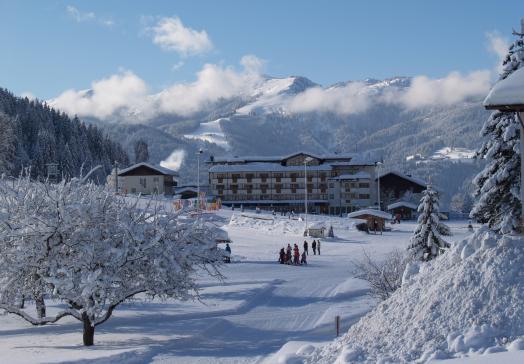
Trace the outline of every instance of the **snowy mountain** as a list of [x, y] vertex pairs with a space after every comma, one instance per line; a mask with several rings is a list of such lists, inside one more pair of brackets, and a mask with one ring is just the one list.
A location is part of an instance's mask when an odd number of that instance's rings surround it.
[[[318, 153], [329, 152], [361, 152], [386, 162], [386, 168], [408, 170], [412, 173], [424, 176], [431, 172], [436, 180], [440, 178], [451, 188], [450, 195], [463, 188], [463, 180], [455, 180], [447, 162], [451, 159], [459, 163], [468, 158], [457, 158], [438, 152], [451, 145], [469, 150], [475, 150], [481, 143], [478, 133], [488, 114], [481, 106], [479, 99], [468, 99], [454, 103], [413, 105], [405, 100], [414, 79], [406, 77], [396, 77], [383, 80], [370, 79], [342, 82], [323, 87], [306, 78], [295, 76], [280, 78], [261, 76], [238, 90], [205, 102], [194, 110], [187, 104], [184, 113], [164, 111], [151, 114], [151, 109], [138, 102], [131, 107], [120, 109], [110, 117], [89, 119], [110, 130], [121, 130], [130, 124], [144, 128], [149, 144], [157, 144], [157, 135], [163, 140], [167, 136], [173, 137], [176, 142], [152, 154], [152, 162], [157, 163], [166, 158], [173, 150], [188, 148], [185, 160], [181, 168], [182, 182], [192, 182], [197, 159], [192, 157], [192, 151], [201, 147], [208, 151], [207, 155], [266, 155], [285, 154], [298, 150], [307, 150]], [[416, 154], [441, 157], [435, 159], [437, 164], [430, 167], [408, 162], [405, 157]], [[145, 104], [159, 105], [169, 97], [168, 91], [148, 96]], [[479, 167], [474, 163], [466, 166], [467, 176], [460, 175], [469, 180]], [[160, 133], [151, 133], [154, 128]]]

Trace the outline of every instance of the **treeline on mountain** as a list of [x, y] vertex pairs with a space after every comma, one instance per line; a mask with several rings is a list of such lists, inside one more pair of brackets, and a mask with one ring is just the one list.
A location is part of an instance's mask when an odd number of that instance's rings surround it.
[[85, 174], [92, 168], [98, 165], [103, 167], [91, 176], [97, 181], [103, 183], [110, 172], [115, 161], [118, 161], [120, 166], [127, 166], [129, 162], [128, 155], [119, 143], [113, 141], [100, 129], [93, 125], [86, 125], [76, 117], [72, 118], [50, 107], [41, 101], [18, 97], [14, 95], [6, 89], [0, 88], [0, 173], [14, 176], [29, 168], [32, 178], [46, 178], [48, 174], [48, 164], [57, 164], [60, 177], [69, 178]]

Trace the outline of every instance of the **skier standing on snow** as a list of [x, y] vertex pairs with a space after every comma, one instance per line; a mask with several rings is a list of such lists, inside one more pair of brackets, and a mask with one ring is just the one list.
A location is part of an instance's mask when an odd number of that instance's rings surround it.
[[291, 248], [290, 244], [288, 244], [286, 250], [286, 262], [287, 264], [291, 264]]
[[307, 265], [306, 254], [306, 252], [304, 251], [301, 256], [301, 260], [300, 262], [301, 266], [302, 264]]
[[281, 264], [285, 264], [286, 260], [286, 256], [285, 249], [283, 248], [281, 248], [279, 255], [279, 263]]
[[317, 247], [318, 255], [320, 255], [320, 246], [321, 248], [320, 240], [318, 240], [317, 243]]
[[300, 256], [299, 249], [297, 244], [294, 244], [294, 263], [295, 265], [299, 265], [300, 264], [299, 261]]
[[305, 252], [307, 256], [308, 254], [308, 242], [306, 241], [304, 241], [303, 248], [304, 248], [304, 252]]
[[314, 239], [312, 243], [312, 247], [314, 254], [315, 256], [316, 254], [316, 247], [317, 245], [315, 240]]

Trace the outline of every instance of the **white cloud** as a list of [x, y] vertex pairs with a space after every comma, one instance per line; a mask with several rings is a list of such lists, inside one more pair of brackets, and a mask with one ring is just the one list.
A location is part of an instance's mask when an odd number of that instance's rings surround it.
[[504, 38], [497, 32], [487, 32], [486, 35], [488, 43], [487, 44], [487, 48], [489, 52], [497, 56], [496, 71], [499, 75], [502, 71], [502, 62], [506, 56], [508, 52], [509, 45], [510, 45], [508, 41]]
[[162, 113], [170, 113], [187, 116], [208, 108], [220, 100], [251, 93], [253, 89], [262, 79], [260, 72], [262, 63], [253, 56], [242, 58], [243, 67], [239, 70], [232, 67], [223, 66], [212, 64], [205, 64], [197, 74], [195, 82], [173, 84], [157, 94], [149, 94], [147, 85], [143, 80], [130, 71], [124, 71], [101, 80], [94, 81], [89, 90], [68, 90], [49, 102], [53, 106], [58, 108], [71, 115], [88, 116], [106, 119], [121, 112], [131, 121], [143, 121]]
[[261, 81], [261, 76], [251, 68], [243, 68], [240, 72], [231, 67], [225, 67], [213, 64], [204, 64], [203, 69], [198, 72], [196, 81], [189, 83], [181, 83], [173, 85], [164, 90], [155, 97], [158, 104], [158, 109], [164, 112], [177, 114], [187, 116], [197, 112], [221, 99], [225, 99], [250, 93], [257, 83]]
[[185, 26], [182, 22], [179, 17], [166, 17], [160, 19], [155, 25], [146, 29], [152, 36], [153, 40], [153, 43], [168, 51], [174, 51], [183, 56], [187, 56], [204, 53], [212, 49], [213, 45], [206, 31], [204, 30], [198, 31]]
[[181, 68], [185, 65], [185, 62], [184, 61], [180, 61], [176, 63], [172, 66], [171, 70], [175, 71]]
[[443, 78], [437, 79], [432, 79], [426, 76], [418, 76], [413, 78], [410, 86], [406, 88], [391, 88], [382, 93], [362, 83], [353, 82], [341, 87], [322, 88], [318, 87], [311, 88], [289, 99], [286, 104], [286, 110], [292, 113], [299, 113], [321, 111], [333, 112], [342, 115], [346, 115], [364, 112], [374, 104], [382, 103], [397, 104], [411, 109], [436, 105], [449, 105], [463, 101], [473, 97], [481, 97], [487, 94], [491, 85], [491, 71], [483, 70], [463, 75], [457, 72], [452, 72]]
[[58, 108], [71, 115], [86, 116], [90, 116], [100, 118], [106, 118], [111, 116], [121, 110], [129, 111], [132, 108], [142, 108], [147, 99], [147, 87], [144, 81], [130, 71], [123, 71], [110, 77], [92, 82], [90, 90], [77, 91], [72, 89], [64, 92], [56, 98], [50, 101], [51, 106]]
[[491, 86], [491, 75], [490, 71], [484, 70], [472, 72], [464, 76], [458, 72], [452, 72], [445, 77], [440, 79], [431, 79], [425, 76], [418, 76], [413, 79], [411, 85], [407, 90], [392, 98], [388, 95], [393, 102], [399, 102], [410, 108], [414, 108], [435, 105], [450, 105], [467, 99], [473, 97], [479, 97], [487, 94]]
[[182, 149], [176, 149], [171, 153], [169, 157], [164, 160], [160, 162], [160, 166], [176, 171], [178, 171], [180, 168], [184, 160], [186, 155], [186, 151]]
[[25, 98], [25, 97], [29, 99], [30, 100], [35, 100], [36, 98], [36, 97], [32, 92], [28, 91], [21, 93], [21, 97]]
[[334, 87], [326, 89], [319, 87], [314, 87], [307, 90], [290, 99], [287, 107], [290, 112], [312, 112], [316, 111], [323, 112], [327, 111], [339, 114], [351, 114], [364, 111], [370, 106], [371, 100], [368, 90], [363, 83], [354, 82], [342, 87]]
[[110, 27], [114, 25], [114, 21], [110, 18], [97, 16], [94, 12], [82, 12], [77, 8], [71, 5], [66, 6], [66, 10], [69, 16], [78, 23], [87, 22], [94, 22], [104, 26]]

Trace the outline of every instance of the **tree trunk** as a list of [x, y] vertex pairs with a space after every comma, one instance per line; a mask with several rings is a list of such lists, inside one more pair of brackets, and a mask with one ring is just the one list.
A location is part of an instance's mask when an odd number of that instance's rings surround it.
[[83, 330], [83, 342], [84, 346], [90, 346], [94, 345], [94, 338], [95, 328], [92, 324], [87, 314], [84, 312], [83, 314], [82, 312]]
[[38, 318], [42, 318], [46, 317], [46, 307], [43, 295], [38, 295], [40, 296], [35, 297], [35, 300], [37, 315]]

